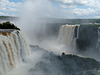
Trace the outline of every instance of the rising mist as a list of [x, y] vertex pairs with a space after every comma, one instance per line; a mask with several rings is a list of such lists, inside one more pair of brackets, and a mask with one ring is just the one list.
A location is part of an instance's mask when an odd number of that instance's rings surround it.
[[[49, 73], [49, 75], [58, 75], [60, 72], [60, 75], [63, 75], [63, 71], [60, 70], [60, 66], [59, 65], [60, 63], [61, 66], [61, 62], [59, 62], [59, 64], [57, 64], [56, 62], [58, 62], [58, 60], [55, 60], [54, 62], [50, 62], [49, 60], [45, 60], [46, 56], [47, 57], [50, 59], [49, 57], [51, 57], [52, 53], [51, 54], [52, 51], [55, 56], [55, 54], [57, 55], [61, 55], [62, 52], [65, 52], [67, 54], [77, 54], [81, 56], [85, 56], [78, 53], [76, 53], [76, 50], [70, 51], [71, 49], [67, 47], [63, 44], [59, 44], [58, 42], [58, 38], [54, 38], [56, 37], [54, 36], [47, 37], [50, 35], [46, 33], [48, 31], [47, 27], [47, 23], [51, 23], [53, 22], [46, 19], [49, 18], [57, 18], [61, 16], [58, 15], [59, 9], [56, 9], [56, 6], [55, 8], [51, 1], [47, 0], [33, 0], [35, 1], [29, 0], [29, 1], [25, 1], [23, 6], [22, 9], [21, 15], [18, 23], [17, 23], [21, 29], [25, 34], [26, 38], [27, 37], [29, 44], [39, 46], [37, 49], [37, 51], [35, 51], [31, 49], [32, 51], [32, 52], [31, 56], [27, 57], [25, 63], [23, 63], [20, 65], [19, 65], [13, 70], [12, 75], [30, 75], [34, 74], [35, 75], [46, 75], [46, 73], [42, 70], [40, 69], [44, 67], [44, 65], [41, 67], [37, 67], [38, 64], [44, 62], [42, 63], [50, 64], [46, 66], [46, 71], [50, 72]], [[55, 63], [58, 65], [56, 65], [55, 67]], [[41, 49], [44, 48], [43, 50]], [[48, 53], [49, 51], [50, 53]], [[17, 70], [17, 74], [16, 72]], [[42, 48], [39, 48], [40, 47]]]

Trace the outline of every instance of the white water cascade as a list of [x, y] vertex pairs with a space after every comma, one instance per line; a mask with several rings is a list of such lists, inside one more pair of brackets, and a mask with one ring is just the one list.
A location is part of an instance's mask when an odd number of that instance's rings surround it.
[[72, 46], [73, 41], [75, 41], [79, 36], [79, 26], [81, 25], [63, 25], [60, 27], [58, 39], [60, 43], [60, 44], [64, 44], [68, 47]]
[[15, 67], [16, 67], [17, 64], [21, 64], [24, 60], [25, 62], [25, 57], [30, 55], [30, 52], [29, 45], [27, 45], [27, 44], [22, 33], [20, 33], [22, 32], [18, 30], [6, 29], [2, 29], [4, 30], [0, 29], [0, 75], [9, 75], [9, 71], [10, 71]]
[[97, 50], [99, 50], [100, 52], [100, 26], [98, 29], [98, 36], [97, 47], [96, 45]]

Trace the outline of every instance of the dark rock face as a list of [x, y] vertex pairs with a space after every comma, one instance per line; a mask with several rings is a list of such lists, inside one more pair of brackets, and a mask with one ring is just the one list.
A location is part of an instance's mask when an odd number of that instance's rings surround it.
[[76, 26], [74, 30], [74, 35], [75, 33], [74, 37], [77, 38], [78, 34], [77, 32], [78, 30], [78, 26]]
[[98, 29], [100, 25], [80, 25], [79, 32], [78, 36], [79, 34], [79, 38], [76, 39], [76, 44], [77, 48], [81, 50], [85, 50], [89, 48], [96, 48], [96, 47], [98, 40]]

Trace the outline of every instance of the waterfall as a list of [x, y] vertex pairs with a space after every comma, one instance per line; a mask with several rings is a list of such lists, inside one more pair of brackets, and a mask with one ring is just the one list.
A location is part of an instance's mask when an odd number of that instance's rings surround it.
[[[79, 34], [79, 26], [81, 25], [62, 25], [60, 28], [59, 33], [58, 40], [61, 44], [65, 44], [67, 47], [71, 47], [72, 43], [73, 45], [73, 41], [75, 41], [77, 38], [78, 40]], [[74, 42], [74, 43], [75, 43], [76, 42]]]
[[99, 48], [100, 44], [100, 26], [98, 25], [80, 25], [76, 24], [78, 25], [63, 25], [60, 27], [58, 39], [60, 43], [60, 44], [64, 44], [67, 48], [73, 50], [71, 49], [76, 50], [79, 52], [79, 51], [83, 52], [81, 51], [91, 50], [96, 51], [100, 51], [100, 46]]
[[17, 30], [3, 29], [5, 30], [0, 30], [0, 75], [9, 75], [9, 71], [12, 70], [15, 66], [16, 68], [16, 64], [20, 64], [26, 59], [24, 58], [30, 54], [30, 50], [29, 47], [26, 42], [22, 33], [20, 32], [22, 31]]
[[100, 47], [100, 27], [98, 27], [98, 37], [96, 49], [99, 51], [100, 49], [99, 45]]

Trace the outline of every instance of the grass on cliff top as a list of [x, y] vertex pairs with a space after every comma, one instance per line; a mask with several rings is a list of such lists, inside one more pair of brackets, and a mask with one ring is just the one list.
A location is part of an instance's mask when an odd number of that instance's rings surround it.
[[6, 22], [0, 23], [0, 29], [15, 29], [20, 30], [18, 27], [8, 21]]

